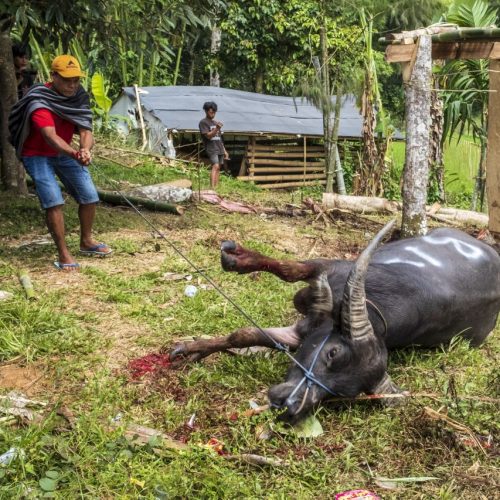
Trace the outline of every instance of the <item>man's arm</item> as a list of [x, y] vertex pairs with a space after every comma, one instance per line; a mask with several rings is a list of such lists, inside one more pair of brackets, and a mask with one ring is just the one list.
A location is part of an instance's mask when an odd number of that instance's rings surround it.
[[41, 127], [40, 132], [43, 138], [47, 143], [51, 147], [60, 153], [65, 154], [74, 158], [77, 159], [78, 152], [74, 149], [60, 137], [57, 135], [55, 127], [51, 126], [46, 126], [42, 128]]
[[92, 159], [91, 154], [91, 150], [94, 145], [94, 140], [93, 136], [92, 131], [85, 129], [80, 128], [78, 131], [80, 138], [80, 148], [79, 153], [83, 164], [88, 165]]

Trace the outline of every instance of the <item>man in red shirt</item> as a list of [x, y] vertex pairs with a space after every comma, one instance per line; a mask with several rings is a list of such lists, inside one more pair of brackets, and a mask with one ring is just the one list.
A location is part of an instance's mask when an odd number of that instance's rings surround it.
[[[63, 210], [64, 201], [56, 176], [57, 175], [69, 193], [79, 203], [80, 237], [80, 253], [86, 255], [108, 256], [113, 251], [106, 245], [95, 241], [91, 235], [98, 195], [87, 168], [92, 159], [91, 152], [94, 143], [88, 93], [80, 86], [80, 77], [84, 76], [79, 63], [74, 57], [67, 55], [55, 57], [51, 66], [52, 81], [44, 86], [40, 85], [33, 87], [13, 109], [9, 121], [12, 142], [27, 171], [33, 179], [41, 205], [45, 209], [47, 225], [57, 247], [58, 259], [54, 264], [58, 269], [66, 271], [78, 270], [79, 266], [66, 245]], [[71, 144], [74, 134], [79, 134], [79, 148], [75, 150]]]

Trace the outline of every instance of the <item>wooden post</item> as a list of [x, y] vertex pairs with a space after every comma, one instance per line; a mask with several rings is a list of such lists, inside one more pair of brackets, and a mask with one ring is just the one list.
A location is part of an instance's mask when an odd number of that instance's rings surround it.
[[493, 234], [497, 241], [500, 241], [500, 118], [498, 114], [500, 107], [500, 60], [490, 60], [489, 89], [493, 92], [489, 92], [488, 120], [488, 145], [486, 163], [486, 183], [489, 211], [489, 230]]
[[136, 94], [137, 107], [140, 120], [140, 125], [142, 133], [143, 144], [141, 150], [144, 150], [147, 144], [147, 139], [145, 126], [142, 111], [142, 107], [138, 86], [137, 84], [134, 84], [135, 96]]
[[406, 156], [403, 177], [403, 207], [402, 236], [406, 237], [426, 234], [427, 230], [426, 212], [427, 190], [429, 171], [429, 163], [428, 159], [430, 126], [432, 48], [431, 35], [424, 35], [419, 38], [414, 64], [408, 70], [408, 80], [406, 84]]
[[303, 139], [303, 169], [304, 167], [303, 174], [304, 176], [303, 181], [305, 184], [306, 177], [305, 179], [306, 174], [307, 162], [307, 152], [306, 147], [307, 149], [306, 142], [306, 136], [304, 136]]
[[250, 149], [249, 168], [250, 166], [250, 176], [252, 177], [254, 176], [255, 160], [255, 153], [256, 139], [253, 135], [251, 138]]

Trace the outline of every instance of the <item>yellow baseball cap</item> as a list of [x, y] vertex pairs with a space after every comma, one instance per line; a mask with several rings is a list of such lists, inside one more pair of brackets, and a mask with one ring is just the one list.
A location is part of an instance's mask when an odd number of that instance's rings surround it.
[[52, 62], [51, 66], [51, 70], [57, 72], [61, 76], [65, 78], [83, 77], [86, 75], [82, 71], [80, 65], [78, 61], [75, 57], [68, 55], [60, 55], [55, 58]]

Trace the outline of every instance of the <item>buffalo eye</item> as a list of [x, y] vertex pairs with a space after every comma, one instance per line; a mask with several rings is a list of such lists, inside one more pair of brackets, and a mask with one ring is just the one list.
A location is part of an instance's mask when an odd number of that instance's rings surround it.
[[338, 349], [337, 348], [333, 348], [328, 352], [327, 356], [329, 360], [333, 360], [337, 354], [338, 353]]

